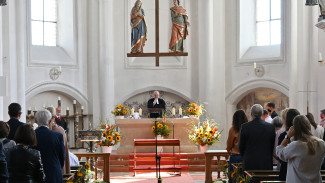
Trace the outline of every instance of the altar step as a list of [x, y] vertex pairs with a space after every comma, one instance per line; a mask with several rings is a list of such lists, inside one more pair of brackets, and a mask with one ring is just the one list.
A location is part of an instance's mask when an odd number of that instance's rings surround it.
[[[181, 165], [180, 168], [184, 171], [205, 171], [205, 158], [204, 154], [200, 153], [181, 153], [181, 157], [180, 161]], [[133, 153], [129, 154], [120, 155], [116, 154], [111, 154], [110, 159], [110, 171], [113, 172], [133, 172], [134, 164], [134, 157]], [[144, 169], [148, 168], [148, 164], [150, 166], [154, 166], [155, 164], [155, 159], [154, 161], [155, 154], [153, 153], [137, 153], [137, 157], [152, 158], [147, 160], [149, 161], [145, 161], [137, 162], [137, 168], [141, 168]], [[165, 160], [161, 161], [161, 167], [169, 167], [174, 165], [174, 160]], [[172, 153], [162, 153], [161, 156], [166, 158], [167, 157], [173, 157]], [[179, 160], [175, 160], [175, 165], [179, 167]], [[216, 161], [212, 159], [212, 165], [217, 165]]]

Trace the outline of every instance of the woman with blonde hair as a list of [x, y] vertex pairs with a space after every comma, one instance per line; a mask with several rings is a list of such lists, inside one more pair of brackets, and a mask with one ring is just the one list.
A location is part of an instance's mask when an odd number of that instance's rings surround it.
[[50, 121], [49, 126], [50, 130], [60, 133], [63, 135], [65, 150], [65, 161], [63, 169], [62, 167], [63, 174], [70, 174], [70, 166], [69, 155], [68, 146], [67, 137], [65, 133], [65, 130], [60, 126], [55, 123], [55, 121], [56, 111], [54, 107], [47, 107], [46, 109], [51, 113], [52, 117]]
[[[302, 183], [311, 182], [315, 183], [317, 182], [322, 183], [322, 178], [320, 172], [321, 163], [323, 158], [325, 154], [325, 143], [323, 140], [316, 137], [312, 135], [310, 123], [305, 115], [299, 115], [294, 118], [293, 122], [293, 126], [290, 128], [288, 133], [280, 145], [276, 149], [277, 156], [283, 161], [288, 162], [286, 182], [289, 183]], [[291, 143], [289, 142], [293, 136], [293, 140]]]

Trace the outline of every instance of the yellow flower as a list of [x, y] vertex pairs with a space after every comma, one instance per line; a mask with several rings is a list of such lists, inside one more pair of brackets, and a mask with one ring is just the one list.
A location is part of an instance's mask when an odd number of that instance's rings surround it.
[[168, 131], [168, 125], [165, 125], [165, 127]]
[[152, 126], [152, 131], [156, 130], [155, 129], [155, 126]]
[[118, 136], [120, 134], [117, 132], [114, 133]]
[[242, 180], [238, 183], [244, 183], [244, 181]]
[[193, 109], [193, 112], [196, 113], [198, 111], [195, 109]]
[[233, 178], [235, 174], [235, 170], [231, 175], [231, 178]]
[[192, 113], [192, 109], [189, 109], [189, 113]]
[[214, 134], [212, 133], [215, 131], [211, 130], [209, 132], [210, 134]]
[[116, 141], [120, 141], [120, 136], [117, 136], [116, 139]]
[[122, 108], [124, 106], [122, 105], [118, 105], [118, 108]]
[[208, 137], [208, 134], [206, 133], [203, 135], [206, 137]]
[[198, 136], [198, 140], [201, 140], [201, 136]]
[[159, 123], [157, 120], [156, 124], [158, 125]]
[[86, 163], [85, 164], [85, 169], [88, 170], [90, 169], [90, 164]]
[[210, 137], [208, 140], [207, 138], [208, 143], [212, 142], [211, 141]]
[[158, 128], [162, 128], [164, 126], [162, 124], [158, 124]]
[[123, 114], [126, 115], [127, 113], [127, 111], [123, 111]]
[[202, 137], [203, 135], [203, 133], [198, 134]]
[[81, 173], [79, 173], [78, 176], [81, 177], [84, 175]]
[[107, 140], [110, 141], [112, 141], [113, 137], [111, 136], [107, 136]]

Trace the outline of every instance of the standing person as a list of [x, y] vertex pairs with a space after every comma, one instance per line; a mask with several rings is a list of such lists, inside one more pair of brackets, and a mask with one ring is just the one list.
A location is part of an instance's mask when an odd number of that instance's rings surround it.
[[271, 123], [272, 121], [272, 119], [269, 115], [268, 111], [267, 110], [263, 110], [263, 113], [261, 119], [262, 117], [262, 121], [263, 120], [266, 122]]
[[[307, 119], [304, 115], [300, 115], [295, 117], [293, 122], [293, 126], [290, 128], [288, 133], [282, 142], [280, 146], [276, 149], [278, 157], [283, 161], [289, 162], [288, 163], [286, 181], [288, 183], [307, 183], [305, 182], [322, 183], [322, 178], [320, 174], [320, 168], [323, 158], [325, 154], [325, 143], [323, 140], [316, 137], [312, 135], [311, 130], [311, 126]], [[290, 140], [293, 136], [293, 142], [290, 143]]]
[[186, 38], [188, 35], [188, 25], [189, 27], [188, 17], [185, 9], [181, 6], [178, 5], [180, 4], [179, 0], [174, 0], [174, 7], [171, 8], [172, 28], [171, 38], [169, 46], [169, 49], [173, 52], [183, 52], [184, 50], [183, 43]]
[[64, 144], [63, 135], [59, 133], [49, 130], [49, 123], [52, 117], [51, 113], [45, 109], [41, 109], [36, 113], [35, 117], [37, 122], [39, 126], [35, 131], [37, 140], [37, 145], [35, 149], [40, 151], [46, 177], [45, 183], [63, 183], [63, 179], [62, 168], [64, 166], [65, 156], [65, 148]]
[[136, 0], [135, 4], [131, 11], [131, 26], [132, 30], [131, 35], [131, 53], [143, 53], [143, 49], [147, 40], [147, 26], [144, 18], [145, 14], [144, 10], [142, 8], [142, 3], [140, 0]]
[[67, 137], [65, 131], [62, 126], [59, 126], [56, 122], [55, 118], [56, 114], [54, 107], [47, 107], [46, 109], [51, 113], [52, 117], [49, 124], [49, 129], [55, 132], [57, 132], [63, 135], [64, 144], [65, 148], [65, 162], [63, 168], [63, 174], [70, 174], [70, 164], [69, 155], [68, 146]]
[[277, 166], [277, 170], [280, 170], [281, 164], [281, 162], [279, 158], [277, 157], [276, 152], [276, 147], [277, 147], [279, 143], [278, 141], [280, 134], [281, 134], [286, 131], [285, 125], [286, 117], [287, 113], [289, 109], [287, 107], [285, 110], [284, 108], [281, 112], [282, 124], [283, 122], [282, 128], [277, 131], [276, 130], [275, 142], [274, 157], [276, 160]]
[[64, 118], [61, 117], [61, 108], [56, 108], [55, 123], [60, 126], [66, 131], [67, 131], [67, 123], [66, 123]]
[[324, 133], [324, 128], [322, 126], [318, 125], [317, 124], [314, 119], [314, 117], [311, 113], [307, 113], [307, 115], [306, 116], [312, 127], [311, 128], [311, 133], [318, 138], [323, 139]]
[[319, 112], [321, 112], [320, 116], [321, 120], [319, 124], [324, 128], [325, 128], [325, 109], [324, 109]]
[[8, 181], [8, 174], [7, 163], [6, 158], [4, 152], [4, 150], [2, 142], [0, 142], [0, 183], [7, 183]]
[[[239, 151], [238, 146], [239, 136], [239, 132], [242, 124], [246, 123], [248, 121], [245, 112], [242, 110], [238, 110], [234, 113], [233, 117], [232, 126], [229, 130], [227, 142], [227, 151], [230, 155], [229, 162], [229, 175], [231, 175], [233, 168], [231, 164], [241, 163], [242, 162], [242, 158]], [[232, 182], [231, 177], [229, 181], [230, 182]]]
[[15, 140], [18, 145], [10, 149], [7, 149], [6, 153], [6, 157], [8, 165], [9, 178], [9, 182], [16, 183], [35, 183], [33, 182], [42, 183], [45, 181], [45, 176], [41, 159], [41, 155], [39, 151], [29, 147], [36, 145], [36, 137], [35, 132], [32, 127], [28, 124], [23, 124], [17, 129], [17, 133], [15, 135]]
[[[278, 139], [278, 145], [280, 145], [282, 141], [283, 141], [289, 130], [292, 125], [293, 127], [293, 120], [296, 116], [300, 115], [299, 111], [296, 109], [289, 109], [286, 116], [285, 126], [287, 130], [280, 134], [280, 135]], [[281, 166], [280, 167], [280, 171], [279, 178], [281, 181], [285, 181], [286, 180], [287, 168], [287, 162], [283, 161], [280, 159]]]
[[0, 142], [4, 143], [3, 144], [3, 147], [6, 148], [11, 148], [15, 146], [16, 145], [15, 141], [11, 140], [7, 138], [9, 134], [10, 130], [10, 128], [8, 124], [8, 123], [1, 121], [0, 122]]
[[267, 111], [269, 112], [272, 119], [276, 117], [277, 115], [278, 117], [278, 115], [275, 110], [275, 104], [273, 102], [269, 102], [267, 105]]
[[239, 150], [241, 155], [243, 159], [243, 170], [273, 170], [273, 153], [275, 137], [275, 130], [274, 126], [262, 120], [261, 117], [263, 113], [263, 107], [259, 104], [254, 104], [251, 109], [251, 114], [253, 121], [243, 124], [241, 127], [239, 139]]
[[14, 136], [16, 132], [16, 131], [20, 125], [25, 124], [19, 121], [20, 117], [21, 118], [22, 111], [21, 113], [21, 108], [20, 104], [16, 103], [11, 103], [8, 107], [8, 113], [10, 117], [10, 120], [8, 122], [10, 129], [9, 136], [8, 134], [8, 139], [13, 140], [14, 140]]
[[[164, 100], [158, 97], [160, 96], [159, 91], [154, 91], [153, 96], [155, 98], [152, 98], [148, 101], [147, 106], [148, 109], [155, 108], [160, 108], [164, 110], [166, 109], [166, 105]], [[155, 118], [162, 117], [162, 113], [157, 112], [153, 112], [151, 113], [150, 114], [150, 118]]]

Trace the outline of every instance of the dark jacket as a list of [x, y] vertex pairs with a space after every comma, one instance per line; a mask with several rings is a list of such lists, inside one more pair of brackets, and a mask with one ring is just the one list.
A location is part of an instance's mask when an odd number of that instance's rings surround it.
[[[150, 108], [162, 108], [164, 110], [166, 109], [166, 105], [164, 100], [159, 98], [158, 99], [158, 103], [160, 104], [153, 105], [153, 103], [155, 99], [153, 98], [149, 100], [147, 104], [147, 108], [149, 109]], [[150, 116], [150, 118], [155, 118], [162, 117], [162, 112], [160, 115], [156, 113], [151, 113]]]
[[48, 128], [44, 126], [40, 126], [35, 130], [37, 141], [37, 146], [34, 148], [40, 151], [41, 155], [42, 162], [44, 167], [44, 171], [46, 176], [46, 183], [62, 183], [63, 181], [62, 168], [64, 164], [65, 156], [65, 148], [62, 134], [52, 131]]
[[241, 126], [239, 141], [239, 149], [240, 153], [243, 158], [243, 170], [273, 170], [273, 153], [275, 137], [275, 129], [273, 125], [266, 122], [259, 118], [255, 118], [253, 121], [246, 123]]
[[8, 181], [8, 174], [7, 165], [6, 158], [4, 152], [4, 150], [2, 142], [0, 142], [0, 183], [7, 183]]
[[275, 112], [277, 111], [273, 111], [271, 115], [271, 117], [272, 119], [278, 116], [279, 115]]
[[42, 163], [41, 158], [40, 152], [34, 149], [33, 149], [19, 145], [9, 149], [6, 149], [6, 157], [8, 165], [9, 179], [9, 183], [43, 183], [45, 180], [45, 176]]
[[[279, 178], [281, 181], [285, 181], [286, 180], [287, 170], [287, 162], [285, 162], [279, 159], [279, 160], [281, 164], [280, 169]], [[287, 134], [287, 131], [283, 131], [285, 132], [281, 133], [278, 139], [278, 145], [280, 145], [284, 139]]]
[[17, 130], [20, 125], [25, 124], [23, 123], [18, 120], [19, 119], [13, 118], [8, 121], [8, 122], [10, 129], [10, 130], [9, 134], [7, 138], [11, 140], [14, 140], [14, 136]]
[[62, 127], [66, 132], [67, 129], [67, 122], [66, 124], [65, 119], [61, 117], [59, 118], [56, 117], [55, 120], [56, 124], [57, 124]]

